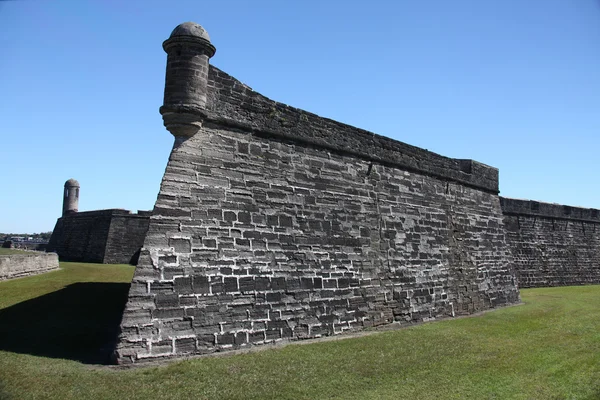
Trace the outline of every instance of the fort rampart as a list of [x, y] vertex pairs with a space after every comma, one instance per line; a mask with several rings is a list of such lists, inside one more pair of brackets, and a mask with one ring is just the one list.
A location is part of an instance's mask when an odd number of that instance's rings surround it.
[[600, 216], [598, 210], [581, 208], [533, 201], [501, 198], [507, 242], [513, 255], [516, 278], [521, 288], [588, 284], [600, 284]]
[[100, 263], [136, 263], [148, 227], [150, 212], [142, 211], [135, 213], [120, 209], [108, 209], [92, 211], [67, 213], [58, 219], [47, 247], [47, 251], [57, 252], [62, 261], [70, 261]]
[[0, 255], [0, 281], [3, 280], [28, 276], [34, 275], [51, 271], [59, 268], [59, 263], [57, 254], [51, 253], [39, 253], [33, 252], [29, 254], [20, 254]]
[[122, 332], [116, 354], [119, 363], [220, 351], [284, 340], [294, 340], [332, 335], [387, 323], [411, 323], [472, 313], [520, 301], [510, 249], [507, 243], [498, 189], [498, 170], [471, 160], [452, 159], [269, 100], [207, 62], [215, 50], [203, 28], [188, 22], [177, 27], [163, 46], [168, 54], [165, 102], [160, 111], [175, 140], [132, 284], [121, 327]]

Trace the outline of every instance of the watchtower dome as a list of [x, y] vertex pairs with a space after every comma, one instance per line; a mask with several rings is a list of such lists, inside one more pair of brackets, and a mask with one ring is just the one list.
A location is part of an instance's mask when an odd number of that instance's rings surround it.
[[217, 51], [211, 43], [207, 31], [201, 26], [193, 22], [186, 22], [177, 26], [172, 32], [169, 38], [163, 44], [163, 48], [167, 54], [166, 80], [165, 84], [164, 103], [160, 110], [166, 128], [176, 137], [192, 137], [201, 127], [203, 113], [207, 100], [207, 85], [209, 65], [209, 60]]
[[68, 214], [77, 213], [78, 211], [78, 204], [80, 184], [77, 180], [71, 178], [65, 182], [64, 186], [63, 207], [63, 211], [62, 215], [64, 216]]

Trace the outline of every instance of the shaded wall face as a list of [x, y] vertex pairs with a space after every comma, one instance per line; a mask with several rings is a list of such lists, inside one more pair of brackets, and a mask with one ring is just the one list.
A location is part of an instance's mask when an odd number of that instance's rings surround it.
[[58, 219], [46, 250], [57, 253], [62, 261], [70, 261], [100, 263], [121, 263], [126, 264], [135, 262], [142, 246], [149, 222], [149, 215], [131, 215], [125, 210], [99, 210], [76, 213], [64, 216]]
[[411, 322], [468, 313], [518, 301], [509, 251], [506, 245], [498, 195], [315, 148], [205, 125], [202, 131], [186, 141], [177, 141], [167, 166], [122, 323], [122, 337], [117, 351], [122, 363], [147, 358], [208, 352], [283, 339], [298, 339], [328, 335], [394, 321]]
[[105, 252], [111, 220], [111, 216], [101, 213], [96, 214], [90, 213], [75, 213], [73, 214], [64, 216], [57, 221], [47, 248], [47, 251], [57, 252], [61, 261], [75, 261], [82, 262], [103, 263]]
[[505, 215], [505, 222], [507, 233], [507, 241], [512, 251], [515, 265], [515, 272], [521, 288], [589, 284], [596, 284], [600, 282], [600, 222], [573, 220], [548, 216], [520, 215]]
[[104, 263], [117, 263], [136, 264], [137, 258], [140, 249], [142, 248], [145, 236], [148, 229], [149, 217], [125, 216], [116, 216], [112, 218], [105, 251]]

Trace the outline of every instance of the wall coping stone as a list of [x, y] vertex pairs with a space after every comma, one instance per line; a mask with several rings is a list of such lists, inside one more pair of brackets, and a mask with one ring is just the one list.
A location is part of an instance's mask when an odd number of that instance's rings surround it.
[[600, 212], [598, 209], [578, 207], [537, 201], [500, 197], [500, 200], [503, 214], [508, 215], [523, 216], [527, 216], [565, 220], [580, 221], [594, 223], [600, 223]]

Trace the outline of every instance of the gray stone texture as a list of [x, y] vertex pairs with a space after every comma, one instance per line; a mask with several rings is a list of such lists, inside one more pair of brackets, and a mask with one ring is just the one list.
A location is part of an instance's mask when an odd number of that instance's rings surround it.
[[120, 209], [102, 210], [71, 213], [58, 219], [47, 247], [47, 251], [58, 253], [61, 261], [70, 261], [100, 263], [135, 263], [140, 250], [142, 246], [149, 222], [150, 212], [140, 211], [136, 214]]
[[600, 283], [600, 216], [598, 210], [581, 208], [533, 201], [501, 198], [507, 241], [513, 255], [516, 277], [521, 288], [570, 285], [595, 284]]
[[30, 254], [22, 254], [0, 255], [0, 281], [10, 279], [34, 275], [51, 271], [59, 268], [59, 262], [57, 254], [53, 253], [32, 253]]
[[197, 93], [183, 82], [165, 88], [165, 103], [161, 109], [166, 127], [176, 136], [124, 311], [116, 357], [122, 363], [227, 350], [280, 341], [322, 337], [394, 322], [406, 324], [471, 313], [519, 302], [510, 249], [507, 245], [498, 190], [498, 170], [474, 161], [452, 159], [269, 100], [208, 63], [208, 59], [191, 57], [174, 65], [171, 59], [179, 47], [188, 45], [171, 37], [167, 77], [172, 73], [171, 68], [198, 69], [199, 75], [207, 68], [206, 93]]

